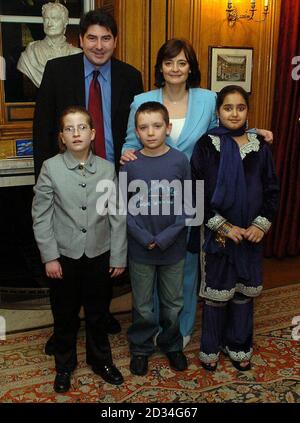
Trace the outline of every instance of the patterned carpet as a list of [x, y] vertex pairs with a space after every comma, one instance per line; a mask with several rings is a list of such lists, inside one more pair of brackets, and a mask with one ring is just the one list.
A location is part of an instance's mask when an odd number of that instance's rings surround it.
[[191, 341], [185, 350], [189, 361], [189, 369], [182, 373], [171, 370], [165, 357], [157, 352], [149, 361], [150, 371], [146, 378], [131, 375], [129, 371], [129, 357], [126, 336], [126, 330], [130, 322], [130, 314], [120, 316], [123, 330], [120, 335], [110, 337], [115, 362], [125, 376], [125, 382], [121, 387], [117, 387], [104, 383], [100, 377], [94, 374], [85, 363], [84, 344], [84, 332], [81, 328], [78, 344], [78, 354], [79, 364], [72, 378], [72, 390], [66, 394], [55, 394], [52, 388], [55, 372], [53, 358], [45, 356], [43, 352], [44, 344], [51, 332], [49, 328], [36, 330], [8, 336], [6, 341], [0, 341], [0, 403], [23, 403], [27, 402], [62, 403], [170, 403], [174, 402], [191, 403], [300, 403], [300, 341], [293, 341], [291, 335], [291, 321], [294, 316], [300, 315], [300, 284], [266, 290], [256, 301], [255, 312], [255, 331], [253, 365], [251, 371], [242, 373], [234, 369], [228, 359], [222, 356], [217, 371], [211, 374], [199, 367], [198, 353], [199, 349], [198, 342], [200, 327], [200, 305], [196, 329]]

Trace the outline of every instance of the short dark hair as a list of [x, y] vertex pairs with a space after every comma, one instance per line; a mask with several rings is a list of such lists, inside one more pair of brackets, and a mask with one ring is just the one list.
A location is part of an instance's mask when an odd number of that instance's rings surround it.
[[142, 103], [138, 108], [135, 114], [135, 128], [137, 128], [137, 122], [138, 118], [141, 113], [146, 113], [157, 112], [161, 114], [167, 126], [168, 124], [169, 126], [169, 114], [167, 108], [161, 103], [154, 101], [150, 101], [148, 102]]
[[80, 25], [80, 35], [83, 37], [86, 32], [91, 25], [97, 25], [102, 26], [110, 30], [114, 38], [116, 38], [118, 33], [116, 21], [115, 21], [114, 17], [103, 8], [97, 8], [99, 9], [91, 10], [81, 17], [79, 27]]
[[[64, 128], [64, 120], [67, 115], [71, 114], [80, 113], [86, 116], [88, 125], [92, 129], [94, 129], [94, 126], [92, 117], [88, 110], [81, 106], [73, 105], [75, 106], [70, 106], [63, 110], [63, 111], [60, 116], [59, 121], [59, 131], [62, 132]], [[59, 147], [59, 151], [60, 153], [64, 153], [66, 151], [66, 147], [63, 143], [59, 133], [58, 139]], [[91, 147], [91, 148], [94, 153], [94, 143], [92, 140]]]
[[158, 52], [155, 67], [155, 86], [160, 88], [165, 85], [165, 81], [161, 70], [163, 61], [169, 59], [171, 59], [178, 55], [182, 51], [183, 51], [190, 66], [190, 72], [188, 78], [186, 82], [186, 88], [194, 88], [199, 87], [200, 83], [201, 77], [199, 66], [195, 51], [189, 41], [182, 39], [174, 39], [169, 40], [162, 45]]
[[216, 108], [218, 111], [224, 102], [225, 97], [229, 94], [239, 93], [244, 99], [249, 110], [249, 95], [242, 87], [235, 85], [228, 85], [230, 86], [225, 86], [218, 94], [216, 102]]

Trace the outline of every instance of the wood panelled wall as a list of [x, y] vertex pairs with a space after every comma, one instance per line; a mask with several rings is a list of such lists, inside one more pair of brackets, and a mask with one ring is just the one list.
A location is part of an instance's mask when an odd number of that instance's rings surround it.
[[[253, 59], [252, 90], [250, 102], [251, 109], [249, 125], [259, 127], [270, 128], [272, 112], [276, 65], [276, 57], [279, 27], [280, 9], [282, 0], [270, 0], [269, 14], [265, 22], [256, 22], [240, 20], [233, 27], [229, 27], [226, 17], [227, 0], [114, 0], [115, 14], [119, 27], [119, 42], [117, 54], [120, 59], [128, 62], [140, 69], [144, 78], [144, 83], [147, 90], [153, 88], [153, 82], [154, 66], [157, 52], [162, 43], [169, 38], [175, 37], [190, 39], [195, 49], [199, 60], [202, 77], [201, 87], [208, 88], [208, 46], [223, 46], [250, 47], [254, 48]], [[239, 12], [244, 13], [250, 4], [250, 0], [234, 0]], [[258, 18], [261, 18], [263, 0], [257, 0]]]
[[[119, 40], [116, 55], [121, 59], [137, 67], [143, 74], [145, 90], [153, 89], [154, 66], [158, 49], [169, 38], [176, 37], [190, 39], [195, 49], [199, 60], [202, 76], [201, 87], [208, 88], [208, 46], [216, 46], [253, 47], [254, 53], [250, 118], [249, 125], [264, 128], [271, 128], [271, 121], [276, 67], [281, 65], [276, 63], [276, 54], [279, 31], [280, 9], [285, 0], [269, 0], [270, 12], [265, 22], [259, 23], [242, 20], [236, 23], [234, 27], [229, 27], [226, 17], [227, 0], [95, 0], [95, 7], [104, 7], [115, 15], [119, 29]], [[7, 124], [4, 107], [4, 83], [0, 80], [0, 128], [1, 150], [4, 156], [13, 154], [12, 147], [16, 138], [31, 138], [32, 121], [21, 121], [13, 124]], [[250, 4], [250, 0], [233, 0], [240, 13], [244, 13]], [[262, 9], [263, 0], [256, 0], [259, 16]], [[34, 103], [25, 103], [24, 107], [34, 107]]]

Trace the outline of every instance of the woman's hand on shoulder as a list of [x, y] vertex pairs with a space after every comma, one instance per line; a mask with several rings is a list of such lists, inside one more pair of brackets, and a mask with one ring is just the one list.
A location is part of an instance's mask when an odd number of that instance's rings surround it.
[[120, 275], [125, 271], [125, 267], [110, 267], [109, 271], [111, 279], [112, 278], [114, 278]]
[[125, 151], [121, 157], [120, 162], [121, 165], [123, 165], [127, 162], [129, 161], [133, 161], [137, 159], [137, 156], [133, 153], [135, 153], [135, 150], [131, 149], [129, 149]]
[[62, 271], [61, 265], [58, 260], [53, 260], [51, 261], [50, 261], [45, 264], [45, 269], [47, 277], [54, 279], [62, 279], [63, 276]]
[[257, 134], [262, 136], [264, 139], [268, 144], [272, 144], [273, 142], [273, 132], [268, 130], [262, 129], [256, 129]]

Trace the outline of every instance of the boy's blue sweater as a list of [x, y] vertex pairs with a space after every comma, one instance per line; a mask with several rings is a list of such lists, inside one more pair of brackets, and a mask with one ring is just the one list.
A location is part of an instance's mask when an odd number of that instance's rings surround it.
[[[184, 212], [183, 199], [183, 182], [191, 179], [190, 172], [190, 165], [185, 155], [175, 149], [171, 148], [164, 154], [157, 157], [144, 156], [140, 151], [136, 152], [137, 160], [128, 162], [121, 168], [119, 177], [122, 185], [122, 172], [127, 173], [127, 189], [132, 185], [134, 180], [144, 181], [144, 185], [147, 190], [143, 192], [134, 188], [132, 193], [128, 192], [128, 212], [127, 216], [128, 238], [128, 253], [130, 258], [139, 263], [158, 265], [167, 265], [176, 263], [185, 256], [186, 248], [187, 229], [185, 225], [186, 216]], [[148, 245], [155, 242], [157, 246], [152, 250], [148, 250]], [[179, 210], [182, 206], [182, 211], [179, 215], [175, 215], [175, 210]], [[158, 181], [162, 187], [158, 190]], [[162, 207], [166, 207], [165, 212]], [[170, 212], [166, 214], [169, 208]]]

